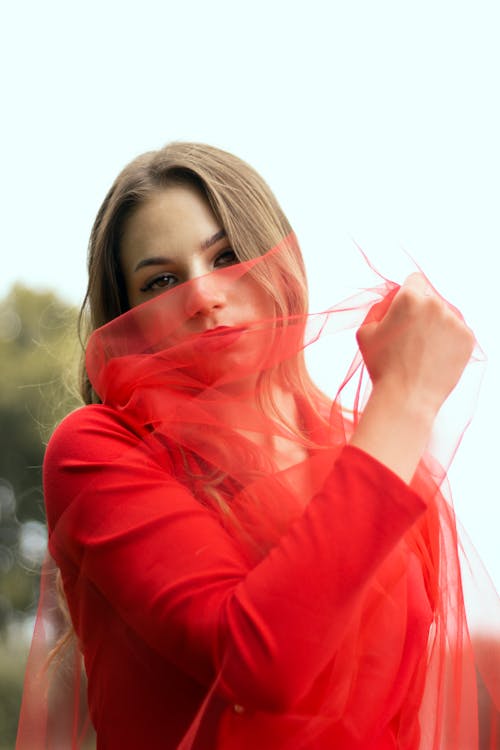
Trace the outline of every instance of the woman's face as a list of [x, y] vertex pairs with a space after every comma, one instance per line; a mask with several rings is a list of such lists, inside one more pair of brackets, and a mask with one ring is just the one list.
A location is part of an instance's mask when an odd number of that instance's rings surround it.
[[214, 215], [205, 197], [194, 187], [187, 185], [173, 185], [157, 191], [129, 217], [125, 225], [121, 246], [121, 265], [130, 306], [134, 307], [185, 282], [190, 282], [186, 289], [184, 314], [191, 334], [222, 326], [239, 326], [261, 319], [273, 318], [274, 302], [249, 273], [241, 277], [235, 286], [219, 284], [216, 275], [210, 277], [211, 271], [239, 263], [221, 226]]

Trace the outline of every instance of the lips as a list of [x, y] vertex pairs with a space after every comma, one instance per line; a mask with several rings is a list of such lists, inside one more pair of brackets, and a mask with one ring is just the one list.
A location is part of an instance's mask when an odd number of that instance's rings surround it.
[[215, 326], [217, 327], [207, 329], [200, 334], [204, 337], [220, 335], [227, 335], [237, 331], [241, 333], [244, 329], [242, 327], [224, 326]]
[[246, 329], [242, 327], [226, 326], [219, 326], [205, 330], [196, 337], [197, 341], [196, 344], [201, 348], [213, 351], [225, 348], [235, 342], [242, 334]]

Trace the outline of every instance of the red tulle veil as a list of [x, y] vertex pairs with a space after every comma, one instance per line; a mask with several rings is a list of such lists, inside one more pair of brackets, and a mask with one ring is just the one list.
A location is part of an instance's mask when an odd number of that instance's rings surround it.
[[[211, 336], [189, 329], [184, 306], [191, 291], [190, 281], [133, 309], [93, 333], [87, 348], [87, 372], [100, 401], [119, 412], [140, 436], [151, 455], [160, 460], [167, 446], [175, 446], [186, 466], [186, 482], [210, 513], [220, 514], [223, 525], [253, 565], [257, 565], [304, 510], [351, 436], [371, 388], [352, 335], [352, 362], [334, 398], [325, 397], [310, 382], [302, 363], [317, 342], [328, 341], [331, 360], [336, 357], [336, 333], [356, 329], [366, 320], [381, 319], [399, 285], [380, 277], [375, 286], [317, 315], [287, 311], [271, 319], [252, 321], [236, 330]], [[500, 705], [500, 640], [500, 611], [498, 598], [474, 554], [458, 531], [446, 474], [472, 412], [479, 376], [481, 353], [477, 346], [463, 381], [439, 421], [411, 486], [429, 503], [424, 520], [409, 531], [404, 544], [419, 561], [433, 610], [419, 705], [406, 706], [407, 715], [418, 716], [420, 750], [479, 750], [498, 747], [497, 722]], [[61, 634], [62, 622], [55, 589], [55, 564], [68, 527], [63, 514], [60, 522], [50, 529], [48, 560], [42, 572], [39, 607], [27, 670], [17, 745], [18, 750], [92, 748], [93, 732], [87, 709], [85, 675], [76, 637], [52, 659], [47, 658]], [[345, 660], [341, 681], [332, 685], [327, 679], [315, 702], [296, 716], [287, 717], [294, 739], [276, 748], [307, 748], [342, 713], [349, 678], [349, 658], [354, 663], [370, 639], [369, 626], [361, 614], [353, 623], [345, 642]], [[215, 271], [211, 276], [222, 290], [236, 289], [250, 277], [272, 280], [291, 299], [297, 292], [287, 274], [287, 259], [296, 242], [292, 235], [262, 257]], [[305, 492], [295, 465], [276, 466], [262, 448], [271, 438], [280, 440], [299, 456], [308, 454], [313, 480]], [[394, 557], [391, 571], [374, 582], [372, 595], [397, 601], [407, 558], [402, 552]], [[195, 747], [205, 711], [224, 676], [224, 660], [216, 677], [206, 688], [206, 698], [179, 748]], [[291, 393], [299, 406], [300, 430], [286, 423], [272, 394], [278, 381], [281, 393]], [[266, 733], [265, 716], [247, 728], [246, 746], [258, 747]], [[471, 631], [468, 608], [490, 627]], [[375, 647], [388, 657], [397, 644], [380, 642]], [[240, 747], [231, 743], [229, 722], [225, 747]], [[402, 639], [405, 631], [403, 606], [400, 613]], [[248, 395], [259, 391], [259, 405]]]

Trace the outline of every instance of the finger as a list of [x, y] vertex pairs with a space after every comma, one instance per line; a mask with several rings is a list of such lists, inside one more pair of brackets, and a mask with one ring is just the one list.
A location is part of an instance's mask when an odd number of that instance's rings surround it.
[[416, 272], [409, 275], [405, 280], [403, 287], [409, 289], [425, 296], [429, 296], [433, 294], [434, 290], [424, 274]]
[[396, 286], [390, 290], [382, 300], [372, 305], [365, 318], [362, 325], [382, 320], [391, 305], [394, 298], [399, 290], [399, 286]]

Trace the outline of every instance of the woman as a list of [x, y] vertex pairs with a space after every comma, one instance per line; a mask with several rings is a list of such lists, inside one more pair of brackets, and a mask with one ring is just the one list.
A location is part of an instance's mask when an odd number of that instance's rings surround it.
[[[99, 750], [134, 748], [389, 749], [477, 747], [473, 663], [463, 612], [453, 514], [437, 490], [443, 474], [424, 454], [438, 410], [459, 379], [474, 347], [473, 334], [419, 273], [358, 305], [364, 321], [357, 339], [373, 387], [363, 410], [347, 413], [317, 390], [305, 370], [303, 349], [353, 309], [308, 317], [305, 273], [298, 245], [274, 196], [253, 169], [225, 152], [199, 144], [176, 143], [137, 158], [120, 174], [101, 207], [91, 234], [87, 302], [90, 333], [82, 384], [86, 406], [65, 418], [47, 448], [44, 479], [51, 554], [58, 566], [88, 680], [88, 703]], [[63, 725], [68, 748], [81, 745], [80, 716], [58, 710], [47, 730], [30, 730], [29, 708], [23, 707], [19, 748], [30, 732], [59, 748]], [[449, 680], [460, 679], [459, 687], [449, 691]]]

